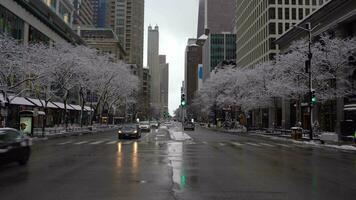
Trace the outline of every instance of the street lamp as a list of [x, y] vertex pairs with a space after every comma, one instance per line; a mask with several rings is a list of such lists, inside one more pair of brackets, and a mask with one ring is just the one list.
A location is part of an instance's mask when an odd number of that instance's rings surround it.
[[306, 28], [299, 26], [295, 25], [294, 27], [301, 29], [308, 32], [309, 36], [309, 44], [308, 46], [309, 50], [308, 55], [308, 59], [305, 64], [306, 69], [306, 73], [309, 73], [309, 101], [308, 106], [309, 104], [310, 122], [310, 127], [309, 136], [310, 140], [313, 140], [313, 115], [312, 117], [313, 106], [312, 101], [313, 103], [313, 90], [315, 94], [315, 91], [312, 87], [312, 72], [311, 68], [312, 54], [311, 48], [312, 42], [312, 33], [319, 25], [319, 24], [316, 26], [312, 28], [312, 26], [310, 22], [307, 22], [306, 24]]

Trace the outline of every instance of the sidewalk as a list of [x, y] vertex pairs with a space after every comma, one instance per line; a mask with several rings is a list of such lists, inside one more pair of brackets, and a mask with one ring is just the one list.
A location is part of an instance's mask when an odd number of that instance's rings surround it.
[[34, 141], [51, 139], [64, 137], [77, 136], [86, 134], [90, 134], [103, 132], [116, 130], [120, 126], [114, 125], [95, 125], [93, 126], [80, 127], [74, 126], [65, 128], [65, 127], [46, 128], [45, 131], [45, 135], [46, 136], [42, 137], [42, 129], [38, 129], [34, 130], [34, 135], [32, 138]]
[[261, 130], [259, 130], [244, 132], [233, 130], [228, 130], [221, 128], [212, 127], [200, 126], [203, 128], [216, 131], [225, 133], [242, 134], [248, 136], [248, 135], [257, 137], [261, 137], [268, 138], [274, 140], [284, 141], [288, 141], [299, 144], [308, 145], [316, 147], [321, 146], [319, 147], [324, 147], [337, 149], [342, 150], [347, 150], [356, 151], [356, 143], [354, 142], [348, 142], [342, 141], [331, 143], [327, 143], [323, 144], [323, 142], [319, 139], [317, 139], [310, 141], [308, 137], [304, 137], [300, 140], [293, 140], [290, 134], [285, 134], [269, 132]]

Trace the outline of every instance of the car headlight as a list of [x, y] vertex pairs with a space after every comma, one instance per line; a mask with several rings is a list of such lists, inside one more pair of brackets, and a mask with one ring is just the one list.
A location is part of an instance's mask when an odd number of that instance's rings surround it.
[[137, 133], [137, 130], [135, 130], [134, 133]]
[[117, 132], [121, 134], [123, 132], [121, 130]]

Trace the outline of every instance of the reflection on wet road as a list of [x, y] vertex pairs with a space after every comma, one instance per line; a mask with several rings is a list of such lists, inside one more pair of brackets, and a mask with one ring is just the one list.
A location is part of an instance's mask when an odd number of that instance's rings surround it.
[[[284, 199], [353, 199], [356, 194], [356, 158], [353, 154], [329, 149], [315, 148], [287, 142], [270, 141], [266, 139], [247, 137], [225, 134], [198, 128], [194, 131], [182, 132], [178, 127], [171, 129], [161, 129], [142, 134], [142, 138], [137, 140], [117, 140], [115, 133], [107, 133], [37, 142], [34, 147], [32, 156], [28, 166], [20, 167], [15, 164], [0, 166], [0, 193], [1, 199], [34, 199], [39, 200], [58, 199], [62, 200], [79, 199], [93, 200], [100, 199], [112, 199], [129, 200], [133, 199], [154, 200], [177, 200], [246, 199], [250, 200], [269, 199], [273, 200]], [[177, 131], [175, 136], [172, 130]]]

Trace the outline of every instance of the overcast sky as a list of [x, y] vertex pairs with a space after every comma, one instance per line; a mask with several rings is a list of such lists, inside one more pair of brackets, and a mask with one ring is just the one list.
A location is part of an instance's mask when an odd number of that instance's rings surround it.
[[198, 8], [199, 0], [145, 0], [145, 31], [144, 66], [147, 66], [147, 29], [150, 24], [153, 26], [157, 25], [159, 26], [160, 44], [159, 50], [160, 54], [167, 55], [167, 61], [170, 65], [169, 80], [169, 110], [171, 114], [180, 105], [180, 90], [181, 84], [184, 79], [184, 54], [188, 38], [192, 38], [196, 37], [197, 27]]

